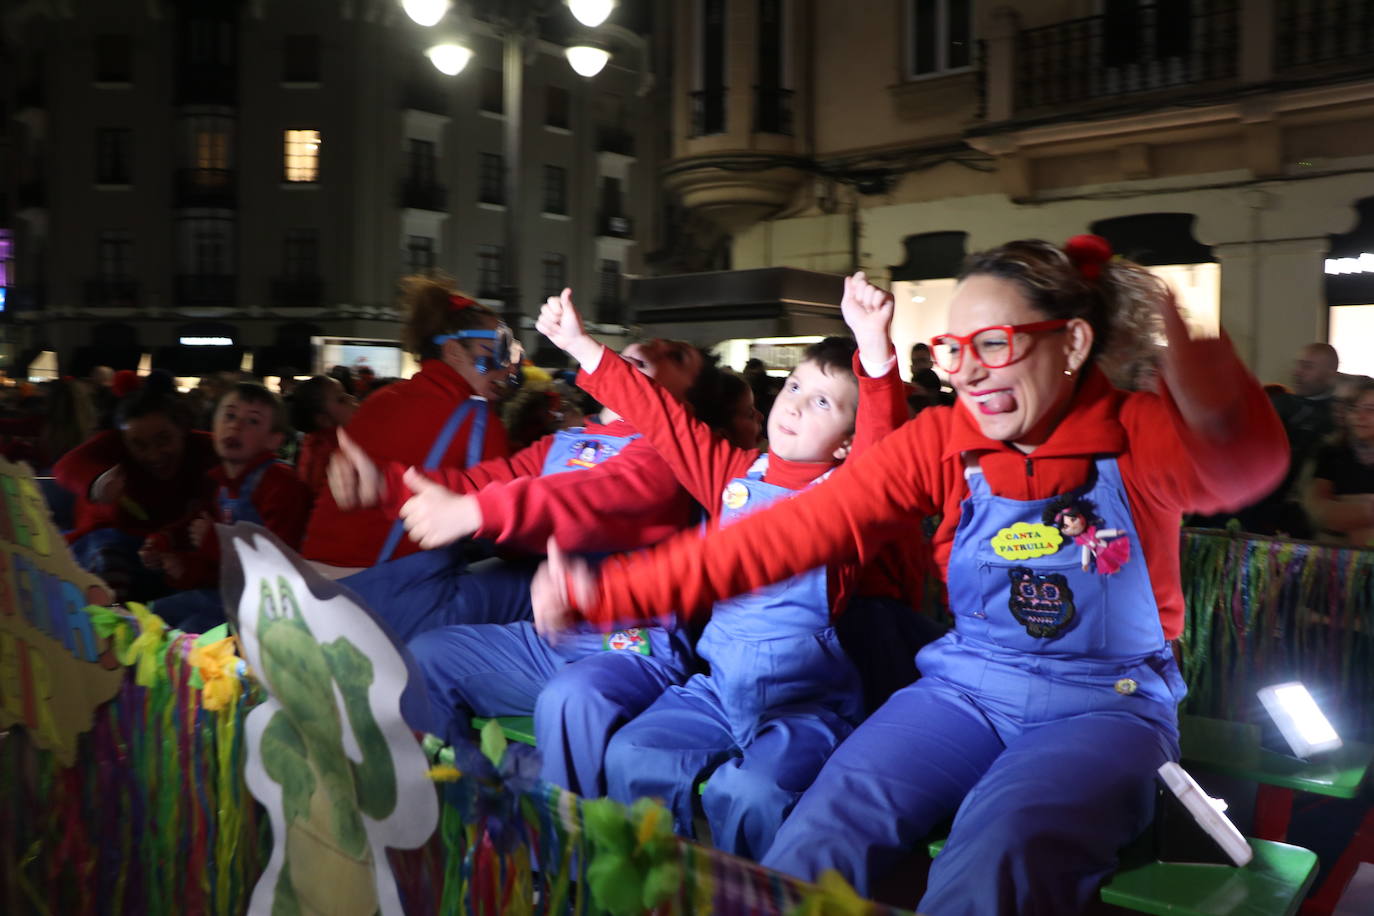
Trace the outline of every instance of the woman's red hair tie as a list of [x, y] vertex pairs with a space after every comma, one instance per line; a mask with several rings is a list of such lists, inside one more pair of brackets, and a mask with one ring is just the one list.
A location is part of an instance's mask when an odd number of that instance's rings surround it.
[[479, 304], [474, 300], [459, 294], [451, 294], [449, 297], [451, 311], [458, 311], [475, 306]]
[[1090, 234], [1073, 236], [1065, 244], [1063, 250], [1080, 274], [1085, 280], [1094, 281], [1100, 277], [1103, 265], [1112, 259], [1113, 253], [1110, 242], [1101, 236]]

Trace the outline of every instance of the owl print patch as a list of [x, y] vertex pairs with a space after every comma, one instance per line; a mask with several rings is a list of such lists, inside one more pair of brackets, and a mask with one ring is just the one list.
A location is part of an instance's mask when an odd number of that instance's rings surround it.
[[1072, 626], [1076, 613], [1072, 592], [1064, 575], [1056, 573], [1040, 574], [1029, 568], [1017, 566], [1009, 569], [1010, 587], [1009, 607], [1012, 614], [1030, 636], [1038, 638], [1054, 638]]

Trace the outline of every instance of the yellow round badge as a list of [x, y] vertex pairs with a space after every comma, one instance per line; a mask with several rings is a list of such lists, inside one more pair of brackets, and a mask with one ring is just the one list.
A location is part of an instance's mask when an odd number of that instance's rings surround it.
[[748, 488], [738, 480], [728, 484], [723, 493], [723, 504], [730, 509], [738, 509], [745, 505], [749, 498]]

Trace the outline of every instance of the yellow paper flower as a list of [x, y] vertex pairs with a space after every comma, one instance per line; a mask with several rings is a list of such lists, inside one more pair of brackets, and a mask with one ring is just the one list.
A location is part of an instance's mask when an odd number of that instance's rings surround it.
[[198, 670], [204, 685], [202, 689], [202, 705], [206, 710], [217, 711], [235, 703], [240, 695], [241, 685], [238, 675], [239, 659], [236, 654], [236, 639], [231, 636], [203, 646], [194, 647], [189, 656], [189, 664]]
[[166, 623], [144, 605], [130, 602], [126, 608], [134, 617], [140, 634], [129, 643], [119, 655], [119, 661], [126, 666], [136, 666], [135, 675], [136, 684], [151, 688], [155, 682], [157, 667], [160, 660]]

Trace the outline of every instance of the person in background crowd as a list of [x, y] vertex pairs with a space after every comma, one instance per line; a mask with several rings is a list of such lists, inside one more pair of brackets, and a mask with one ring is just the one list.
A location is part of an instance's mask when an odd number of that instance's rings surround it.
[[[888, 540], [905, 536], [924, 516], [942, 515], [934, 546], [947, 580], [956, 629], [919, 652], [920, 681], [898, 692], [843, 742], [783, 825], [762, 865], [811, 881], [834, 867], [863, 894], [943, 820], [954, 818], [945, 850], [932, 863], [918, 912], [1052, 916], [1082, 912], [1116, 864], [1117, 852], [1146, 829], [1153, 816], [1157, 769], [1178, 756], [1177, 707], [1186, 692], [1170, 643], [1183, 632], [1184, 604], [1179, 571], [1178, 530], [1183, 510], [1215, 511], [1244, 503], [1282, 478], [1287, 458], [1282, 423], [1226, 339], [1193, 339], [1170, 293], [1144, 268], [1114, 258], [1106, 239], [1079, 236], [1061, 248], [1042, 241], [1017, 241], [970, 257], [963, 269], [936, 357], [954, 382], [958, 405], [925, 410], [824, 485], [700, 539], [680, 537], [649, 552], [607, 560], [596, 575], [554, 551], [534, 582], [535, 623], [541, 632], [556, 633], [580, 618], [600, 627], [650, 617], [668, 606], [688, 615], [712, 602], [838, 559], [869, 557]], [[1113, 571], [1081, 568], [1081, 550], [1064, 545], [1031, 558], [1008, 542], [1021, 525], [1038, 527], [1050, 502], [1067, 494], [1093, 503], [1095, 516], [1130, 540]], [[1122, 362], [1161, 319], [1167, 335], [1159, 394], [1115, 390], [1098, 362]]]
[[70, 377], [65, 377], [49, 385], [48, 403], [45, 420], [40, 438], [43, 460], [42, 468], [47, 468], [58, 461], [61, 457], [87, 440], [95, 433], [97, 426], [96, 412], [91, 396], [81, 382]]
[[926, 370], [933, 370], [934, 366], [929, 344], [922, 342], [918, 342], [912, 345], [909, 355], [910, 365], [909, 371], [913, 382], [916, 382], [916, 377], [919, 372]]
[[75, 527], [66, 537], [79, 564], [105, 580], [122, 600], [150, 600], [165, 590], [161, 575], [145, 569], [136, 554], [147, 536], [183, 517], [191, 505], [201, 497], [206, 473], [219, 462], [209, 433], [191, 432], [189, 415], [174, 397], [156, 392], [142, 392], [122, 402], [116, 414], [116, 430], [102, 431], [66, 454], [52, 469], [58, 483], [76, 498]]
[[[509, 329], [494, 312], [436, 279], [417, 276], [402, 280], [402, 300], [407, 312], [401, 338], [405, 347], [422, 361], [420, 370], [413, 378], [390, 385], [365, 400], [348, 423], [348, 435], [376, 463], [428, 469], [461, 468], [508, 455], [507, 434], [488, 404], [498, 386], [504, 384], [509, 366], [521, 358]], [[405, 536], [400, 522], [388, 519], [378, 506], [342, 512], [331, 492], [324, 491], [313, 512], [302, 549], [303, 557], [323, 564], [357, 570], [416, 552], [417, 546]]]
[[1337, 441], [1318, 447], [1310, 477], [1304, 485], [1304, 503], [1323, 541], [1347, 546], [1374, 547], [1374, 381], [1367, 379], [1355, 388], [1342, 415], [1345, 420]]
[[336, 365], [329, 370], [328, 375], [338, 381], [348, 393], [358, 397], [356, 378], [353, 372], [349, 367], [341, 365]]
[[313, 497], [317, 498], [327, 482], [327, 471], [329, 460], [338, 447], [338, 430], [347, 424], [359, 406], [358, 399], [347, 392], [337, 380], [328, 376], [318, 375], [297, 386], [289, 407], [291, 422], [295, 429], [303, 434], [296, 464], [298, 476], [305, 482]]
[[112, 390], [114, 371], [110, 366], [97, 366], [92, 368], [88, 377], [88, 382], [91, 388], [93, 403], [96, 413], [97, 429], [108, 429], [113, 427], [114, 413], [118, 403], [118, 398]]
[[1339, 358], [1335, 349], [1326, 343], [1310, 343], [1300, 349], [1292, 365], [1292, 392], [1273, 392], [1271, 400], [1285, 428], [1289, 445], [1289, 461], [1286, 475], [1274, 489], [1257, 502], [1229, 515], [1191, 519], [1190, 524], [1200, 527], [1224, 527], [1233, 516], [1244, 531], [1269, 535], [1280, 535], [1297, 538], [1311, 538], [1315, 533], [1303, 503], [1302, 488], [1299, 484], [1305, 469], [1319, 446], [1336, 430], [1334, 387], [1338, 379]]

